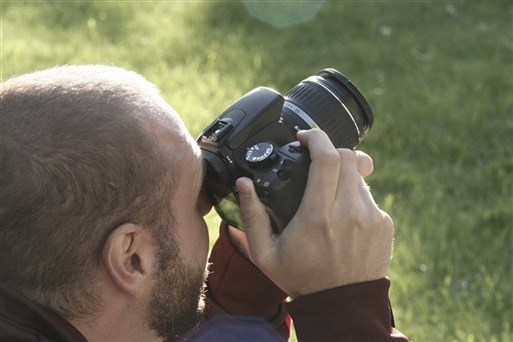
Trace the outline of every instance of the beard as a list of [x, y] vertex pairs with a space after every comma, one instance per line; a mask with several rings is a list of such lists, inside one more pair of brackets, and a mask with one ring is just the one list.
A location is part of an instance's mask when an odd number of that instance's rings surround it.
[[205, 305], [205, 284], [209, 269], [185, 265], [181, 259], [176, 244], [168, 238], [160, 237], [159, 243], [157, 279], [154, 287], [146, 314], [147, 321], [150, 328], [157, 332], [158, 336], [166, 338], [185, 334], [198, 325], [202, 318]]

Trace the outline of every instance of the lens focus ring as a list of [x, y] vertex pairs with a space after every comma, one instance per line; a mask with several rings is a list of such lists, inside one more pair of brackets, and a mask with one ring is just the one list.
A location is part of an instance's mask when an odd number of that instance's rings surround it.
[[308, 79], [295, 86], [287, 95], [285, 100], [291, 102], [300, 108], [309, 115], [312, 120], [331, 138], [333, 144], [338, 148], [353, 148], [359, 143], [360, 139], [359, 129], [352, 116], [350, 107], [341, 101], [350, 102], [344, 99], [341, 99], [326, 88], [317, 83], [310, 82]]

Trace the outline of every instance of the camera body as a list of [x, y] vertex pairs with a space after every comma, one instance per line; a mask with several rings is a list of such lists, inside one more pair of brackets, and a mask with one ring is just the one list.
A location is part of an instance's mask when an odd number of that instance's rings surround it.
[[234, 205], [233, 210], [237, 211], [238, 198], [229, 196], [236, 193], [234, 183], [237, 178], [244, 176], [252, 179], [260, 199], [267, 207], [275, 232], [280, 232], [296, 212], [302, 198], [307, 178], [310, 161], [308, 152], [300, 146], [288, 129], [280, 120], [284, 101], [283, 96], [270, 88], [260, 87], [248, 93], [231, 106], [205, 129], [199, 140], [206, 166], [205, 188], [212, 197], [215, 206], [227, 200], [232, 203], [224, 203], [220, 216], [238, 229], [243, 227], [237, 212], [227, 211], [230, 204]]
[[298, 130], [319, 127], [326, 132], [336, 147], [354, 148], [358, 144], [372, 124], [373, 116], [369, 106], [354, 85], [344, 76], [334, 69], [324, 69], [318, 74], [304, 80], [294, 88], [284, 97], [273, 89], [262, 87], [255, 88], [235, 102], [207, 127], [198, 139], [205, 165], [204, 187], [217, 212], [225, 222], [239, 229], [244, 229], [240, 215], [238, 195], [234, 182], [242, 176], [251, 178], [260, 199], [266, 206], [274, 232], [279, 234], [291, 220], [300, 205], [306, 185], [310, 163], [309, 152], [296, 141], [295, 136]]

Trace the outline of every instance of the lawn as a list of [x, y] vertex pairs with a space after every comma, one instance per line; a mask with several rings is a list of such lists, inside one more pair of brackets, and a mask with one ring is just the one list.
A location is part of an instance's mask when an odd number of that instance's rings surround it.
[[[1, 4], [1, 78], [61, 64], [96, 63], [119, 65], [139, 72], [159, 86], [165, 98], [182, 116], [194, 136], [231, 103], [246, 92], [259, 85], [270, 86], [284, 94], [299, 81], [325, 67], [334, 67], [349, 76], [364, 94], [375, 112], [375, 125], [361, 146], [375, 160], [375, 171], [368, 181], [379, 204], [393, 216], [396, 226], [395, 252], [390, 271], [392, 282], [391, 295], [397, 327], [415, 341], [513, 341], [513, 3], [506, 1], [385, 1], [247, 2], [252, 11], [264, 15], [271, 23], [252, 17], [241, 1], [84, 1], [24, 2], [3, 0]], [[305, 23], [288, 23], [309, 10], [316, 11]], [[219, 219], [212, 213], [208, 218], [214, 238]]]

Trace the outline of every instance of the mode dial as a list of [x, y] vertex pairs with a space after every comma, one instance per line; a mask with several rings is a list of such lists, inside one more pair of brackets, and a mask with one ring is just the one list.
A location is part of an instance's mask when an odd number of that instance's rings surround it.
[[265, 142], [261, 142], [252, 146], [247, 150], [246, 155], [246, 161], [252, 165], [257, 167], [266, 166], [272, 164], [277, 158], [274, 148], [273, 144]]

